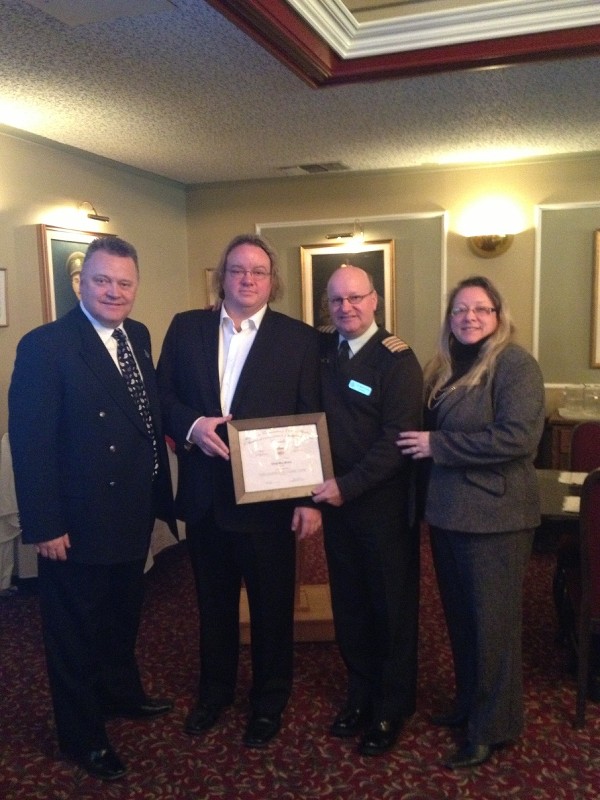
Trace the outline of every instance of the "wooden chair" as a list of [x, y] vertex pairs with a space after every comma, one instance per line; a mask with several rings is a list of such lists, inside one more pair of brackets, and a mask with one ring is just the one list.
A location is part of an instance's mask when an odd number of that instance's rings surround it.
[[570, 446], [570, 471], [590, 472], [600, 466], [600, 422], [592, 421], [585, 421], [578, 424], [573, 428]]
[[[573, 606], [567, 594], [567, 577], [570, 572], [579, 570], [580, 557], [578, 528], [573, 531], [569, 525], [561, 534], [556, 551], [556, 568], [553, 580], [553, 595], [558, 618], [559, 632], [558, 639], [564, 643], [570, 644], [569, 639], [573, 638], [574, 631]], [[579, 423], [573, 428], [570, 446], [569, 470], [577, 472], [590, 472], [600, 466], [600, 422], [590, 420]]]
[[576, 637], [575, 646], [577, 657], [577, 686], [576, 711], [574, 727], [579, 729], [585, 725], [585, 714], [590, 668], [590, 643], [592, 634], [600, 634], [600, 468], [591, 471], [583, 485], [580, 510], [580, 537], [579, 548], [580, 558], [578, 570], [569, 570], [567, 577], [567, 591], [571, 600], [576, 620]]

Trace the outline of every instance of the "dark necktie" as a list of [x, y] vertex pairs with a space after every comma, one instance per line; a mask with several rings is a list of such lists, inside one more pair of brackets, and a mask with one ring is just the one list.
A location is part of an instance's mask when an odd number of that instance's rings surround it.
[[342, 365], [346, 363], [350, 360], [350, 350], [348, 341], [345, 339], [343, 339], [340, 344], [338, 349], [337, 358], [338, 364]]
[[146, 429], [152, 441], [154, 456], [154, 464], [153, 475], [156, 476], [158, 469], [158, 453], [156, 437], [148, 400], [143, 381], [125, 333], [120, 329], [115, 329], [111, 335], [117, 340], [117, 357], [122, 375], [126, 382], [127, 387], [139, 413], [145, 423]]

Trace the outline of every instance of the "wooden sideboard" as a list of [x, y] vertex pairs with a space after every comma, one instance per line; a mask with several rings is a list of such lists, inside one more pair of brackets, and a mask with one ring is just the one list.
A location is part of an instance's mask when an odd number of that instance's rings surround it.
[[561, 416], [557, 411], [547, 418], [544, 432], [536, 464], [541, 468], [569, 470], [570, 465], [570, 445], [573, 428], [585, 419], [567, 419]]

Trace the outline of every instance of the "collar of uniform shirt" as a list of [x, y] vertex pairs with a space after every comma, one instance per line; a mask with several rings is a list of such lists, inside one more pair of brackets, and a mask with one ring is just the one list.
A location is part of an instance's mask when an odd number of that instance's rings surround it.
[[[355, 338], [347, 340], [349, 345], [352, 356], [356, 355], [361, 348], [368, 342], [377, 331], [378, 327], [374, 319], [373, 321], [367, 330], [361, 335]], [[338, 347], [342, 340], [346, 338], [340, 334], [338, 343]]]

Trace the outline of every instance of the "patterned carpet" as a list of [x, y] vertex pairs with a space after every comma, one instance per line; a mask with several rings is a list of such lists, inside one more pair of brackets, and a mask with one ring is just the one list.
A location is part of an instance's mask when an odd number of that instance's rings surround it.
[[[531, 560], [526, 587], [525, 628], [526, 728], [523, 738], [478, 769], [452, 773], [439, 765], [454, 745], [453, 734], [429, 724], [428, 714], [444, 707], [452, 692], [452, 672], [427, 541], [424, 537], [420, 663], [420, 692], [418, 712], [407, 724], [393, 752], [371, 760], [355, 754], [355, 743], [330, 738], [326, 730], [344, 694], [343, 668], [333, 643], [309, 643], [296, 645], [296, 684], [280, 736], [266, 750], [248, 750], [240, 741], [246, 718], [245, 694], [249, 675], [248, 648], [243, 648], [237, 701], [222, 718], [222, 724], [202, 738], [188, 737], [181, 726], [193, 698], [197, 676], [197, 616], [191, 589], [191, 577], [184, 544], [163, 552], [148, 576], [148, 593], [139, 644], [139, 657], [149, 693], [175, 699], [175, 712], [151, 722], [111, 721], [108, 726], [114, 746], [130, 768], [125, 780], [104, 785], [57, 756], [40, 641], [37, 597], [25, 588], [9, 600], [0, 601], [0, 797], [4, 800], [213, 800], [306, 800], [319, 797], [329, 800], [498, 800], [582, 800], [600, 795], [600, 706], [588, 704], [588, 724], [584, 731], [573, 731], [574, 683], [566, 668], [567, 654], [555, 643], [555, 623], [551, 600], [552, 554], [536, 553]], [[322, 561], [315, 551], [311, 570], [315, 582], [321, 581]]]

